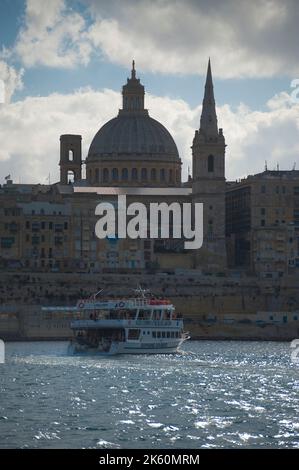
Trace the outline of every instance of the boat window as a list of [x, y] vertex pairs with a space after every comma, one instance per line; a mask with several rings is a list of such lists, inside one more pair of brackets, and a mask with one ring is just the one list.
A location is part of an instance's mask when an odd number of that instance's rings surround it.
[[129, 329], [128, 334], [128, 340], [138, 340], [140, 335], [140, 329]]
[[154, 310], [153, 313], [153, 320], [160, 320], [161, 312], [161, 310]]
[[170, 338], [170, 332], [167, 332], [167, 338]]
[[151, 310], [149, 309], [150, 310], [143, 309], [141, 309], [139, 310], [138, 319], [142, 320], [146, 320], [150, 319], [151, 314]]
[[153, 331], [152, 333], [152, 337], [155, 338], [156, 338], [156, 331]]
[[174, 338], [175, 337], [175, 333], [173, 332], [171, 332], [171, 338]]
[[157, 338], [160, 338], [161, 337], [161, 333], [159, 330], [157, 333]]
[[162, 338], [165, 338], [165, 332], [163, 330], [162, 334]]

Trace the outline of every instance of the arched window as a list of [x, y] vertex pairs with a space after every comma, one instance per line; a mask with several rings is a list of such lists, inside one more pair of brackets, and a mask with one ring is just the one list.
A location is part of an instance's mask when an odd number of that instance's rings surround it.
[[213, 155], [209, 155], [208, 158], [208, 172], [213, 172], [214, 170], [214, 157]]
[[160, 172], [160, 179], [161, 181], [165, 181], [165, 169], [161, 169]]
[[74, 152], [71, 148], [68, 153], [68, 157], [69, 161], [73, 161], [74, 159]]
[[113, 168], [112, 171], [112, 179], [115, 181], [119, 180], [118, 179], [118, 170], [117, 168]]
[[67, 173], [67, 182], [70, 184], [74, 182], [75, 178], [74, 171], [70, 170]]
[[143, 180], [147, 180], [147, 170], [146, 168], [142, 168], [141, 171], [141, 179]]
[[138, 178], [138, 173], [136, 168], [133, 168], [132, 171], [132, 180], [136, 181]]
[[122, 179], [123, 181], [127, 181], [128, 179], [128, 170], [127, 168], [123, 168], [122, 171]]
[[171, 168], [169, 171], [169, 182], [173, 182], [173, 171]]
[[151, 180], [154, 180], [152, 181], [156, 180], [156, 169], [154, 168], [152, 169], [151, 170]]
[[98, 167], [95, 171], [95, 182], [98, 183], [99, 183], [99, 171]]
[[103, 180], [104, 182], [108, 182], [109, 180], [109, 170], [106, 168], [104, 168], [103, 171]]

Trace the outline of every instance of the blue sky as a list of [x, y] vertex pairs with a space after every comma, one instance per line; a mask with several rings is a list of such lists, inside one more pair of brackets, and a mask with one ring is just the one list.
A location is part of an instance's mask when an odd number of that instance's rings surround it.
[[[272, 164], [290, 165], [298, 157], [298, 106], [290, 101], [290, 81], [299, 77], [298, 40], [299, 1], [293, 0], [282, 2], [275, 0], [234, 1], [166, 0], [109, 0], [50, 0], [46, 3], [38, 0], [0, 0], [0, 78], [5, 82], [7, 93], [5, 105], [0, 105], [0, 132], [4, 137], [4, 147], [0, 153], [0, 173], [13, 172], [30, 161], [32, 167], [29, 171], [24, 168], [18, 178], [38, 180], [41, 173], [32, 169], [43, 157], [35, 130], [37, 125], [40, 131], [40, 138], [52, 153], [57, 152], [57, 142], [45, 144], [47, 135], [40, 118], [36, 124], [22, 121], [24, 114], [35, 116], [39, 108], [48, 114], [47, 131], [50, 122], [53, 127], [50, 138], [55, 138], [55, 132], [74, 132], [66, 126], [74, 120], [75, 132], [82, 132], [86, 152], [90, 140], [101, 124], [117, 113], [120, 90], [130, 72], [131, 60], [135, 59], [138, 74], [149, 95], [147, 105], [154, 116], [160, 119], [173, 134], [186, 167], [191, 163], [190, 147], [194, 130], [198, 127], [208, 57], [211, 57], [219, 124], [224, 130], [229, 149], [227, 171], [228, 178], [236, 178], [261, 169], [266, 158]], [[34, 151], [32, 157], [9, 141], [17, 134], [25, 133]], [[265, 128], [273, 131], [273, 137], [266, 146], [261, 134]], [[78, 112], [78, 100], [82, 103], [81, 130], [73, 113]], [[51, 169], [56, 176], [57, 156], [53, 157]], [[85, 104], [99, 101], [98, 111]], [[54, 125], [58, 112], [61, 123]], [[276, 142], [278, 131], [282, 142]]]

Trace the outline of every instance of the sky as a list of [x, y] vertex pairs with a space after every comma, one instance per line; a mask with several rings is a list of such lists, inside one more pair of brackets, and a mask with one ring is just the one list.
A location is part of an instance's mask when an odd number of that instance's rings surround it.
[[0, 79], [4, 85], [4, 95], [0, 103], [0, 184], [4, 183], [5, 176], [10, 175], [15, 182], [28, 183], [46, 183], [50, 173], [51, 183], [59, 179], [59, 135], [66, 133], [81, 134], [83, 139], [83, 157], [87, 155], [89, 146], [94, 135], [106, 121], [116, 116], [121, 104], [121, 88], [130, 74], [132, 59], [136, 62], [137, 75], [146, 89], [145, 103], [152, 117], [159, 120], [171, 133], [178, 147], [183, 164], [183, 179], [187, 177], [188, 166], [192, 167], [191, 145], [195, 130], [199, 127], [207, 63], [211, 59], [218, 119], [226, 140], [226, 176], [228, 180], [235, 180], [264, 170], [266, 161], [269, 169], [279, 168], [289, 170], [299, 163], [299, 49], [298, 44], [299, 4], [298, 0], [238, 0], [209, 0], [58, 0], [0, 0]]

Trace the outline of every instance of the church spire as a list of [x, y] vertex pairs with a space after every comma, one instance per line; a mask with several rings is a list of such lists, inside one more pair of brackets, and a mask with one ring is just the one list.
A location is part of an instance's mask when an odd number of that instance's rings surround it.
[[214, 96], [212, 75], [211, 68], [210, 57], [209, 59], [205, 87], [204, 99], [203, 100], [202, 111], [200, 123], [200, 130], [204, 132], [208, 136], [218, 136], [218, 129], [215, 102]]

